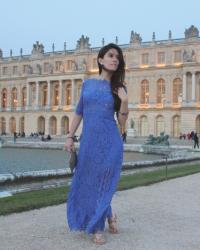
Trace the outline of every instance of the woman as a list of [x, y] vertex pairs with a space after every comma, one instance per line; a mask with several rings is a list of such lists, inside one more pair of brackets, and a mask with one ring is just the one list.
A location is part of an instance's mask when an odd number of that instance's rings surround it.
[[97, 244], [105, 244], [105, 239], [102, 234], [104, 230], [106, 218], [108, 219], [109, 233], [118, 233], [116, 225], [116, 215], [112, 214], [111, 201], [119, 179], [123, 158], [123, 143], [114, 117], [115, 111], [120, 126], [124, 126], [128, 115], [128, 98], [126, 89], [123, 84], [125, 75], [125, 63], [121, 49], [116, 44], [109, 44], [100, 49], [97, 59], [99, 70], [99, 77], [88, 79], [83, 82], [80, 98], [74, 117], [72, 121], [70, 131], [67, 137], [66, 148], [69, 153], [75, 148], [73, 143], [74, 135], [83, 117], [83, 125], [77, 164], [75, 170], [70, 191], [68, 196], [67, 207], [67, 217], [70, 230], [76, 231], [83, 231], [89, 234], [94, 234], [93, 241]]

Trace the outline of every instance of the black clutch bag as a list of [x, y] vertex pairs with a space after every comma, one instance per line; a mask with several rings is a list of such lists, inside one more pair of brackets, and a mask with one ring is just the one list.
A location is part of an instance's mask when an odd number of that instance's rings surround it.
[[71, 152], [70, 151], [69, 165], [71, 172], [72, 173], [73, 173], [75, 168], [77, 164], [77, 154], [76, 150]]

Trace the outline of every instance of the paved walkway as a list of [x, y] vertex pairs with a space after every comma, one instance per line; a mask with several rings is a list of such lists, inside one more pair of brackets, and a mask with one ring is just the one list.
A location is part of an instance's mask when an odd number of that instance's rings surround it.
[[121, 234], [115, 235], [110, 235], [106, 228], [105, 235], [107, 242], [105, 245], [97, 247], [91, 242], [91, 237], [81, 233], [70, 233], [66, 225], [65, 210], [65, 204], [30, 211], [6, 216], [0, 216], [0, 249], [3, 250], [80, 250], [94, 250], [96, 249], [103, 250], [195, 250], [200, 249], [200, 174], [196, 174], [167, 181], [144, 187], [140, 187], [130, 190], [117, 192], [113, 199], [113, 209], [118, 215], [118, 227]]

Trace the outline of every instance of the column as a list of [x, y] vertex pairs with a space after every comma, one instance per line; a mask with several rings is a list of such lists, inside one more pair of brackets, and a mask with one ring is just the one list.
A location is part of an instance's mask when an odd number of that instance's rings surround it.
[[74, 105], [75, 99], [75, 79], [72, 79], [72, 83], [71, 96], [71, 105], [74, 106], [75, 104]]
[[28, 82], [26, 88], [27, 89], [26, 102], [26, 110], [29, 110], [30, 108], [30, 85]]
[[50, 87], [50, 81], [47, 81], [47, 108], [50, 108], [51, 104], [50, 100], [51, 96], [51, 87], [50, 89], [51, 85]]
[[196, 84], [195, 77], [195, 73], [192, 73], [192, 102], [195, 102], [195, 98], [196, 100], [195, 95]]
[[59, 80], [59, 106], [61, 109], [62, 103], [62, 80]]
[[36, 85], [36, 98], [35, 105], [35, 109], [39, 109], [39, 83], [37, 80]]
[[183, 102], [187, 101], [186, 100], [186, 74], [184, 74], [183, 77], [183, 95], [182, 93]]

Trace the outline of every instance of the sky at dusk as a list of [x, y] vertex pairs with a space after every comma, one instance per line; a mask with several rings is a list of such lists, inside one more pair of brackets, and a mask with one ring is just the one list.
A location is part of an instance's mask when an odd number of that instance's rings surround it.
[[185, 29], [193, 25], [200, 29], [200, 0], [183, 1], [179, 0], [175, 1], [170, 0], [166, 1], [150, 0], [151, 1], [115, 0], [103, 0], [99, 1], [93, 0], [75, 0], [71, 1], [67, 0], [56, 0], [58, 1], [46, 0], [19, 0], [15, 1], [11, 0], [0, 0], [0, 47], [3, 51], [3, 56], [8, 56], [11, 48], [14, 56], [20, 55], [20, 48], [23, 48], [23, 54], [30, 54], [32, 49], [32, 45], [37, 41], [44, 44], [45, 52], [51, 51], [53, 42], [55, 45], [55, 51], [63, 50], [65, 40], [67, 44], [67, 49], [75, 49], [77, 40], [79, 40], [82, 34], [89, 37], [89, 41], [92, 47], [98, 47], [102, 45], [102, 38], [106, 39], [104, 43], [115, 42], [115, 37], [118, 36], [118, 44], [127, 44], [130, 40], [130, 35], [132, 30], [140, 34], [143, 42], [152, 40], [152, 33], [155, 32], [156, 36], [156, 40], [164, 40], [168, 38], [168, 31], [172, 30], [172, 38], [183, 38]]

